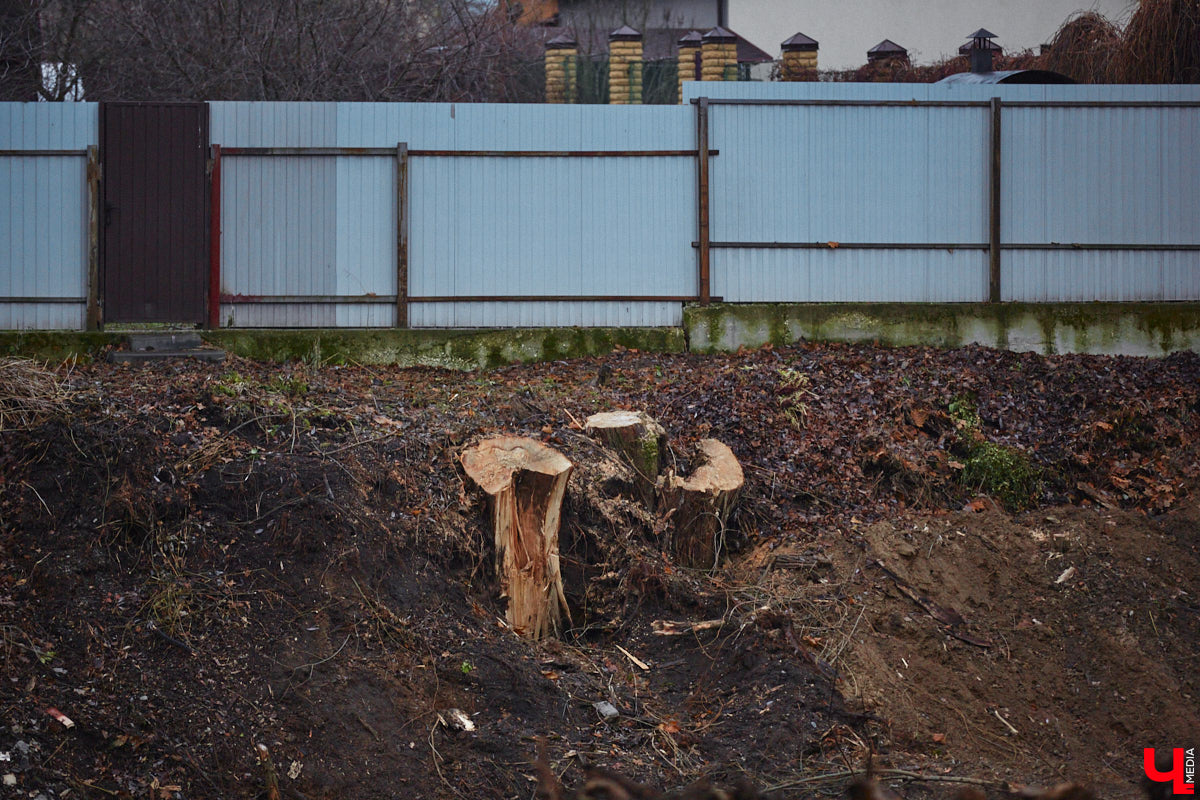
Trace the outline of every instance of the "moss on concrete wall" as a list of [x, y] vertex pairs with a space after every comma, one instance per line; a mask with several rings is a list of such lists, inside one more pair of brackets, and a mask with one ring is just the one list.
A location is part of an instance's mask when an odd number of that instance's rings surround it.
[[[1200, 303], [1067, 303], [1059, 304], [719, 304], [684, 309], [684, 328], [553, 328], [462, 330], [329, 329], [313, 330], [230, 329], [201, 332], [206, 343], [247, 358], [269, 361], [305, 360], [311, 363], [424, 365], [460, 369], [489, 368], [513, 363], [565, 359], [605, 354], [618, 346], [650, 352], [716, 352], [806, 340], [855, 342], [870, 341], [892, 346], [920, 345], [946, 347], [978, 344], [1023, 352], [1162, 355], [1179, 350], [1200, 351]], [[53, 362], [73, 358], [89, 360], [124, 340], [124, 334], [45, 331], [0, 331], [0, 355], [20, 355]]]
[[617, 346], [659, 352], [683, 352], [686, 344], [682, 331], [677, 328], [538, 328], [497, 330], [395, 330], [391, 329], [313, 330], [226, 330], [206, 332], [202, 336], [207, 343], [248, 358], [273, 361], [303, 360], [315, 363], [397, 364], [403, 366], [435, 366], [456, 369], [488, 368], [512, 363], [582, 357], [607, 353]]
[[0, 355], [25, 357], [47, 362], [58, 362], [74, 359], [85, 362], [92, 360], [101, 354], [106, 346], [118, 344], [124, 337], [120, 334], [88, 332], [36, 331], [0, 331]]
[[1020, 351], [1144, 355], [1162, 355], [1179, 350], [1200, 350], [1200, 303], [929, 304], [838, 304], [721, 304], [685, 308], [684, 324], [689, 336], [689, 348], [695, 352], [716, 352], [768, 344], [785, 344], [804, 339], [822, 341], [872, 341], [891, 346], [920, 345], [947, 347], [978, 344]]

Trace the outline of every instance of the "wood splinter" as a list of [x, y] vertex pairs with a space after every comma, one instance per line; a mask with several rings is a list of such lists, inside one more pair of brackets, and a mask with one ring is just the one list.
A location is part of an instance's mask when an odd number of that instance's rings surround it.
[[662, 490], [663, 508], [673, 510], [673, 528], [672, 549], [677, 562], [684, 566], [697, 569], [711, 569], [716, 564], [727, 519], [744, 484], [744, 476], [741, 466], [728, 446], [714, 439], [703, 439], [698, 446], [698, 467], [686, 479], [672, 473], [668, 475]]
[[496, 571], [502, 598], [507, 598], [507, 621], [521, 636], [537, 640], [557, 633], [563, 613], [570, 620], [560, 570], [558, 540], [561, 506], [573, 464], [559, 452], [535, 440], [521, 437], [496, 437], [481, 442], [463, 452], [460, 459], [468, 477], [488, 495], [495, 542]]

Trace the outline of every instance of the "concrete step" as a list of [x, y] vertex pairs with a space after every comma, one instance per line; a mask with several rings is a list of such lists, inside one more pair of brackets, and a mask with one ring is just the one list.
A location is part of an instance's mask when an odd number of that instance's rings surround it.
[[121, 363], [140, 364], [177, 359], [191, 359], [216, 363], [224, 361], [226, 357], [225, 351], [214, 349], [178, 349], [176, 350], [154, 350], [138, 351], [134, 350], [110, 351], [108, 355], [108, 361], [112, 363]]
[[192, 331], [179, 331], [177, 332], [147, 333], [135, 333], [127, 335], [130, 350], [136, 352], [165, 351], [179, 351], [195, 349], [203, 346], [199, 333]]

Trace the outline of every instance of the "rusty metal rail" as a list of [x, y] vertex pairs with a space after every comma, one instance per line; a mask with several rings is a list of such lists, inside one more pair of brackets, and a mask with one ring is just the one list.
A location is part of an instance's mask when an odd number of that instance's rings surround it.
[[[528, 158], [632, 158], [655, 157], [696, 157], [696, 150], [568, 150], [436, 150], [408, 149], [408, 157]], [[224, 147], [221, 154], [228, 157], [396, 157], [396, 148], [312, 147]], [[719, 155], [718, 151], [712, 150], [709, 155]]]
[[[720, 151], [707, 147], [707, 127], [695, 150], [452, 150], [412, 149], [403, 141], [391, 148], [323, 147], [225, 147], [213, 144], [210, 165], [212, 206], [211, 219], [209, 326], [219, 327], [219, 304], [274, 305], [297, 304], [394, 304], [396, 309], [396, 327], [409, 327], [409, 303], [502, 302], [698, 302], [705, 305], [715, 299], [710, 296], [707, 252], [700, 262], [698, 295], [492, 295], [414, 296], [409, 295], [409, 249], [411, 210], [409, 163], [412, 158], [659, 158], [664, 157], [695, 158], [700, 165], [703, 185], [707, 185], [708, 161], [703, 155], [718, 156]], [[396, 252], [397, 293], [393, 295], [240, 295], [220, 293], [220, 199], [221, 159], [230, 157], [386, 157], [395, 159], [397, 166], [397, 213]], [[707, 236], [708, 227], [706, 214], [700, 228], [701, 236]], [[707, 192], [703, 196], [707, 207]]]

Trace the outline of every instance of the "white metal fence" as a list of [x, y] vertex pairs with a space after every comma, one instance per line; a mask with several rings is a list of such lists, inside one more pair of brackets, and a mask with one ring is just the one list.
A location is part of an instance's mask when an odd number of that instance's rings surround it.
[[[684, 94], [706, 102], [670, 107], [409, 104], [211, 103], [211, 141], [219, 147], [219, 325], [241, 327], [394, 326], [678, 325], [683, 303], [708, 297], [729, 302], [928, 302], [1146, 300], [1200, 300], [1200, 90], [1196, 87], [690, 83]], [[84, 326], [88, 281], [88, 199], [85, 148], [98, 142], [96, 104], [0, 104], [0, 328], [78, 328]]]

